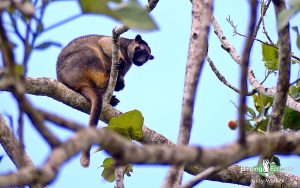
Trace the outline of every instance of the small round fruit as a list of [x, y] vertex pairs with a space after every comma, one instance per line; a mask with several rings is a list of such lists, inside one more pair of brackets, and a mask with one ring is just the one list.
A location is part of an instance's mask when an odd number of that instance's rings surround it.
[[230, 120], [228, 123], [228, 127], [232, 130], [233, 130], [237, 129], [238, 125], [238, 122], [234, 120]]

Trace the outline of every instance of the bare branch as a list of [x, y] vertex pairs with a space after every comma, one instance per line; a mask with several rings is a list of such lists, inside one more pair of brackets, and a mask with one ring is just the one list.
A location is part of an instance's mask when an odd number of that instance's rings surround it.
[[84, 128], [84, 127], [77, 125], [70, 121], [66, 120], [65, 119], [51, 113], [41, 110], [39, 110], [39, 113], [42, 114], [44, 119], [50, 121], [63, 128], [74, 131], [75, 132], [80, 130]]
[[[212, 15], [212, 19], [211, 21], [214, 29], [214, 33], [216, 34], [220, 41], [222, 45], [222, 48], [228, 52], [234, 61], [238, 64], [240, 64], [241, 59], [233, 45], [228, 41], [218, 23], [216, 19]], [[251, 85], [253, 89], [262, 94], [270, 97], [274, 97], [275, 93], [275, 89], [266, 88], [265, 86], [261, 85], [255, 77], [255, 76], [252, 69], [249, 66], [248, 72], [248, 76], [249, 82]], [[300, 103], [296, 102], [295, 100], [288, 96], [287, 103], [286, 103], [288, 107], [295, 110], [300, 112]]]
[[[237, 93], [240, 93], [240, 90], [238, 89], [226, 80], [226, 79], [218, 70], [215, 66], [213, 62], [208, 55], [207, 57], [206, 55], [206, 60], [207, 60], [212, 70], [220, 81], [231, 89]], [[256, 93], [255, 89], [254, 91], [253, 89], [252, 91], [247, 93], [247, 94], [245, 95], [250, 96]]]
[[184, 188], [190, 188], [196, 185], [207, 178], [210, 175], [224, 168], [225, 167], [218, 166], [220, 167], [216, 167], [212, 166], [214, 167], [210, 167], [206, 169], [200, 173], [198, 174], [190, 181], [183, 186], [181, 187]]
[[259, 30], [260, 26], [263, 21], [263, 19], [268, 9], [271, 2], [271, 0], [266, 0], [268, 1], [265, 5], [264, 1], [260, 2], [262, 3], [261, 6], [261, 15], [259, 19], [257, 24], [256, 25], [255, 30], [253, 36], [255, 39], [255, 35], [256, 37]]

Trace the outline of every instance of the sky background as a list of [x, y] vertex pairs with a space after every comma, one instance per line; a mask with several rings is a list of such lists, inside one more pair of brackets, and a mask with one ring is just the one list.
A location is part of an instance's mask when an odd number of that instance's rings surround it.
[[[177, 141], [179, 126], [185, 70], [191, 25], [191, 2], [186, 1], [160, 1], [157, 6], [151, 14], [160, 29], [155, 31], [145, 32], [131, 30], [121, 36], [133, 39], [137, 34], [141, 34], [144, 40], [148, 42], [155, 59], [140, 67], [132, 66], [125, 78], [126, 88], [120, 92], [116, 93], [120, 101], [117, 109], [124, 112], [136, 109], [141, 111], [148, 127], [162, 134], [174, 142]], [[237, 119], [237, 111], [235, 107], [230, 101], [238, 103], [238, 95], [220, 82], [207, 64], [205, 64], [198, 87], [195, 107], [193, 128], [190, 144], [208, 147], [217, 147], [233, 141], [237, 138], [237, 132], [230, 130], [227, 126], [228, 120]], [[106, 156], [105, 152], [91, 155], [91, 164], [89, 168], [85, 169], [80, 166], [78, 155], [63, 165], [57, 178], [49, 186], [50, 188], [73, 187], [113, 187], [113, 184], [107, 183], [101, 176], [102, 168], [98, 168]], [[112, 28], [121, 24], [105, 16], [90, 15], [81, 17], [64, 25], [45, 33], [38, 39], [37, 44], [50, 40], [56, 41], [65, 46], [73, 39], [79, 36], [91, 34], [111, 35]], [[240, 54], [245, 40], [241, 37], [232, 35], [233, 29], [226, 20], [229, 15], [236, 25], [239, 32], [246, 34], [249, 17], [249, 7], [247, 1], [229, 0], [225, 1], [215, 0], [214, 14], [225, 34]], [[209, 55], [218, 69], [232, 85], [239, 86], [239, 67], [221, 47], [211, 28], [209, 39]], [[165, 166], [134, 165], [134, 171], [131, 177], [125, 177], [125, 187], [160, 187], [169, 167]], [[35, 51], [30, 58], [28, 76], [33, 77], [43, 77], [56, 78], [55, 66], [57, 57], [61, 49], [56, 47], [51, 47], [43, 51]], [[43, 140], [35, 131], [26, 117], [24, 140], [27, 152], [36, 165], [42, 165], [46, 160], [50, 150]], [[66, 117], [81, 123], [87, 124], [89, 116], [50, 98], [27, 95], [35, 106]], [[46, 9], [44, 22], [46, 28], [56, 23], [79, 13], [80, 9], [77, 1], [62, 1], [53, 3]], [[15, 101], [9, 93], [0, 91], [0, 113], [12, 114], [14, 121], [14, 127], [17, 127], [17, 107]], [[265, 71], [262, 61], [260, 44], [255, 41], [250, 63], [258, 80], [263, 81]], [[273, 41], [277, 41], [274, 8], [270, 6], [265, 20], [267, 29]], [[292, 174], [300, 175], [300, 160], [295, 157], [280, 157], [283, 167], [294, 167]], [[6, 155], [0, 165], [0, 174], [16, 169]], [[196, 187], [242, 187], [244, 186], [205, 181]], [[50, 124], [46, 124], [64, 141], [72, 136], [70, 132], [61, 130]], [[257, 162], [257, 157], [240, 162], [241, 165], [255, 166]], [[291, 81], [295, 80], [299, 69], [299, 65], [293, 65], [292, 77]], [[266, 83], [269, 87], [274, 86], [276, 76], [271, 76]], [[292, 19], [291, 26], [299, 26], [300, 15]], [[22, 52], [21, 48], [16, 48], [16, 56], [20, 62]], [[293, 51], [300, 57], [299, 51], [293, 42]], [[188, 181], [192, 176], [185, 174], [184, 182]], [[265, 37], [260, 33], [257, 37], [266, 42]], [[295, 33], [291, 32], [291, 41], [295, 42]], [[248, 98], [249, 106], [253, 107], [252, 98]], [[104, 122], [99, 122], [98, 126], [105, 126]], [[0, 146], [0, 155], [5, 153]], [[145, 4], [147, 0], [139, 1]], [[16, 37], [10, 36], [15, 41]]]

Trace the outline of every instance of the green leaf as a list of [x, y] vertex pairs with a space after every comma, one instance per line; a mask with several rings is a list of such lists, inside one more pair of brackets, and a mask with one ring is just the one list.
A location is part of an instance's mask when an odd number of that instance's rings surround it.
[[34, 47], [34, 49], [39, 50], [43, 50], [51, 46], [60, 47], [62, 46], [60, 43], [52, 41], [47, 41], [45, 42], [44, 42]]
[[[144, 8], [140, 5], [138, 3], [136, 0], [129, 0], [125, 2], [123, 2], [120, 0], [79, 0], [79, 3], [83, 13], [93, 13], [106, 15], [111, 17], [117, 20], [121, 21], [126, 25], [131, 28], [142, 30], [150, 30], [157, 29], [156, 25], [152, 19], [148, 14]], [[113, 7], [115, 8], [110, 8], [108, 4], [112, 2], [115, 3], [120, 3]]]
[[101, 174], [102, 177], [107, 181], [111, 183], [115, 180], [115, 172], [114, 168], [104, 168]]
[[294, 99], [298, 98], [300, 95], [300, 86], [291, 85], [289, 89], [289, 90], [288, 94]]
[[273, 98], [263, 95], [259, 94], [255, 94], [257, 95], [253, 95], [253, 99], [255, 107], [257, 111], [261, 112], [262, 108], [262, 104], [264, 107], [264, 108], [268, 108], [272, 105], [273, 101]]
[[115, 117], [111, 119], [109, 123], [107, 128], [108, 128], [124, 136], [129, 139], [136, 140], [141, 140], [143, 137], [142, 128], [144, 120], [144, 119], [140, 111], [136, 110], [134, 110], [121, 114], [119, 117]]
[[270, 161], [275, 163], [277, 166], [281, 166], [281, 164], [280, 159], [276, 156], [275, 155], [273, 156], [272, 157]]
[[[296, 59], [292, 58], [292, 60], [291, 58], [292, 64], [300, 64], [300, 61]], [[299, 49], [300, 49], [300, 48], [299, 47]]]
[[299, 31], [297, 26], [292, 27], [292, 30], [295, 31], [297, 39], [296, 40], [296, 45], [299, 50], [300, 48], [300, 36]]
[[129, 133], [129, 128], [127, 127], [122, 126], [118, 125], [112, 125], [108, 127], [104, 127], [107, 128], [108, 128], [119, 134], [124, 137], [128, 139], [128, 140], [132, 140], [132, 139]]
[[115, 162], [113, 158], [107, 157], [109, 158], [104, 159], [103, 163], [104, 164], [100, 166], [102, 167], [114, 167]]
[[114, 13], [118, 16], [123, 23], [129, 27], [132, 28], [140, 30], [153, 30], [158, 28], [152, 19], [148, 14], [145, 9], [141, 6], [140, 6], [136, 0], [129, 0], [129, 1], [121, 3], [113, 9]]
[[278, 29], [280, 30], [286, 26], [288, 22], [288, 20], [298, 12], [300, 11], [300, 0], [291, 0], [289, 1], [290, 9], [284, 10], [279, 13], [278, 20]]
[[252, 108], [248, 107], [247, 106], [247, 110], [252, 117], [253, 118], [255, 118], [256, 117], [256, 113], [255, 112]]
[[133, 165], [131, 164], [129, 164], [126, 166], [125, 173], [129, 178], [131, 175], [130, 173], [133, 172], [133, 167], [132, 169]]
[[115, 161], [111, 158], [107, 158], [103, 161], [103, 165], [100, 166], [104, 168], [101, 174], [102, 177], [107, 181], [111, 183], [115, 180], [115, 172], [114, 167]]
[[263, 119], [263, 120], [257, 123], [256, 124], [254, 130], [260, 133], [262, 132], [266, 132], [267, 131], [268, 121], [269, 123], [269, 118], [265, 119]]
[[252, 130], [253, 128], [252, 123], [251, 125], [250, 120], [246, 120], [245, 129], [247, 132]]
[[[118, 19], [118, 18], [113, 11], [109, 8], [108, 3], [111, 1], [107, 0], [79, 0], [79, 3], [83, 13], [91, 13], [102, 14], [107, 15], [113, 18]], [[122, 2], [119, 0], [114, 0], [110, 2]]]
[[284, 128], [286, 129], [290, 128], [288, 129], [299, 130], [300, 128], [300, 112], [294, 110], [290, 108], [286, 107], [284, 112], [283, 123]]
[[262, 43], [262, 50], [263, 60], [265, 63], [265, 67], [270, 70], [278, 70], [278, 58], [279, 56], [278, 51], [275, 47]]

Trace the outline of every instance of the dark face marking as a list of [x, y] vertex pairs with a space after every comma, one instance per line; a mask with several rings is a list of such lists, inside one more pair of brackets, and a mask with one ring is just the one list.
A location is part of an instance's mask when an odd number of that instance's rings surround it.
[[132, 49], [133, 49], [132, 60], [133, 64], [138, 65], [136, 66], [141, 66], [149, 60], [152, 60], [154, 58], [151, 54], [151, 50], [147, 43], [143, 40], [142, 39], [140, 35], [137, 35], [135, 39], [134, 40], [135, 44]]
[[133, 57], [133, 59], [132, 60], [135, 65], [140, 66], [142, 65], [149, 60], [150, 53], [149, 52], [150, 50], [148, 46], [146, 46], [142, 45], [144, 46], [139, 46], [135, 47], [135, 51]]

